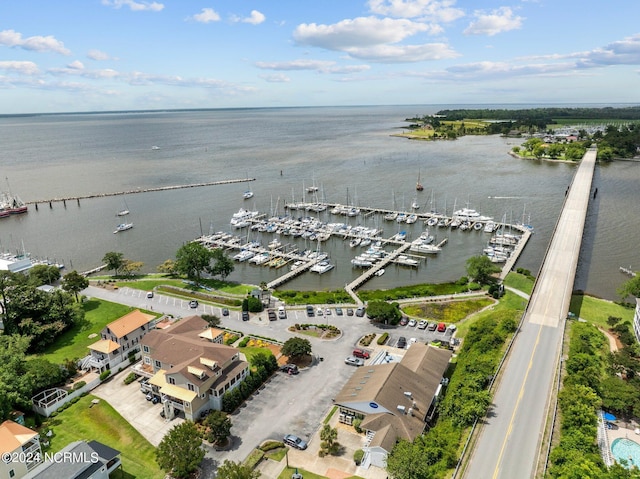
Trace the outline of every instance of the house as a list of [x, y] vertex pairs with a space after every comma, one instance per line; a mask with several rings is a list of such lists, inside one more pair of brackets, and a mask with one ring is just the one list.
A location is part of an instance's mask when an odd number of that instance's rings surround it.
[[190, 420], [196, 420], [210, 410], [222, 408], [222, 398], [225, 393], [239, 386], [250, 373], [249, 364], [242, 353], [235, 348], [223, 344], [224, 331], [208, 327], [207, 322], [199, 316], [192, 316], [183, 319], [169, 328], [152, 330], [141, 339], [143, 361], [141, 367], [136, 369], [136, 373], [146, 376], [149, 380], [142, 384], [142, 388], [159, 397], [164, 407], [165, 417], [169, 418], [180, 415]]
[[365, 454], [363, 466], [373, 465], [379, 467], [386, 467], [386, 457], [399, 439], [411, 441], [423, 432], [427, 421], [432, 419], [442, 386], [441, 382], [452, 354], [451, 350], [443, 349], [415, 342], [399, 362], [387, 362], [358, 368], [334, 400], [339, 409], [339, 421], [351, 425], [356, 418], [361, 420], [360, 427], [366, 432], [367, 442], [363, 448]]
[[109, 479], [109, 474], [121, 467], [120, 452], [97, 441], [77, 441], [71, 443], [57, 453], [51, 455], [45, 461], [30, 472], [24, 479]]
[[[0, 463], [0, 478], [12, 478], [19, 479], [26, 476], [27, 473], [35, 468], [42, 461], [42, 452], [38, 433], [16, 422], [9, 420], [5, 420], [0, 426], [0, 449], [3, 459]], [[8, 453], [11, 456], [4, 456]]]
[[128, 361], [128, 356], [131, 352], [138, 353], [140, 349], [139, 344], [141, 339], [152, 327], [152, 322], [156, 317], [151, 314], [146, 314], [139, 310], [135, 310], [108, 324], [101, 332], [101, 339], [88, 346], [91, 354], [82, 361], [82, 369], [91, 369], [101, 372], [112, 369], [116, 369]]

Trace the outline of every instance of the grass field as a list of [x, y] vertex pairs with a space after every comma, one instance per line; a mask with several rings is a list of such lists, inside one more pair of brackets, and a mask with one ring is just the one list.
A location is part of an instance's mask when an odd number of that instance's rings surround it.
[[79, 440], [96, 440], [120, 451], [124, 474], [121, 476], [125, 479], [160, 479], [165, 476], [155, 461], [155, 448], [141, 435], [104, 400], [99, 400], [99, 403], [91, 406], [91, 402], [96, 396], [89, 395], [82, 398], [75, 404], [60, 413], [56, 417], [48, 419], [48, 426], [52, 429], [54, 434], [51, 439], [51, 452], [58, 452], [71, 442]]
[[631, 322], [633, 319], [634, 311], [633, 307], [624, 307], [616, 303], [606, 300], [584, 295], [573, 295], [571, 301], [569, 310], [577, 316], [590, 322], [606, 329], [610, 327], [607, 323], [608, 316], [621, 317], [624, 322]]
[[[83, 308], [85, 312], [85, 316], [84, 321], [77, 323], [70, 329], [64, 333], [52, 344], [47, 347], [44, 352], [37, 356], [59, 364], [68, 359], [81, 358], [89, 354], [88, 346], [100, 339], [100, 331], [109, 323], [117, 319], [133, 310], [131, 307], [124, 305], [96, 299], [91, 299], [83, 303]], [[90, 334], [97, 334], [97, 337], [89, 338]]]
[[491, 305], [494, 301], [486, 297], [481, 297], [473, 299], [457, 301], [430, 303], [421, 303], [413, 305], [408, 305], [401, 308], [406, 314], [412, 317], [428, 319], [432, 321], [450, 323], [456, 323], [487, 306]]
[[[117, 279], [115, 284], [120, 287], [126, 287], [148, 291], [152, 290], [156, 287], [166, 285], [182, 288], [196, 292], [208, 292], [203, 288], [199, 288], [192, 284], [187, 283], [181, 278], [170, 277], [159, 275], [149, 275], [132, 278], [131, 280]], [[214, 289], [218, 292], [233, 295], [245, 295], [257, 287], [256, 286], [232, 282], [228, 282], [212, 279], [202, 279], [201, 283], [209, 288]], [[104, 278], [108, 280], [114, 278]]]
[[532, 291], [533, 287], [534, 281], [525, 275], [513, 272], [510, 272], [504, 280], [504, 285], [512, 287], [526, 293], [530, 295]]
[[504, 296], [500, 299], [499, 303], [492, 307], [475, 315], [473, 315], [467, 319], [458, 323], [456, 337], [461, 338], [465, 337], [471, 325], [480, 318], [494, 314], [512, 314], [515, 320], [519, 321], [527, 301], [511, 292], [507, 291]]

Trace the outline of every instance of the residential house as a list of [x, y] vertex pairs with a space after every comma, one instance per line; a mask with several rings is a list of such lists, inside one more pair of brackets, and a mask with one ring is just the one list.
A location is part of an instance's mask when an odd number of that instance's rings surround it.
[[70, 444], [34, 469], [24, 479], [109, 479], [109, 475], [121, 466], [120, 452], [97, 441], [77, 441]]
[[[0, 426], [0, 449], [3, 459], [0, 463], [0, 479], [19, 479], [25, 477], [27, 473], [35, 468], [42, 461], [42, 452], [38, 433], [16, 422], [9, 420], [5, 420]], [[8, 452], [11, 456], [4, 457]]]
[[351, 425], [356, 418], [361, 420], [361, 428], [366, 431], [367, 439], [364, 449], [363, 466], [373, 465], [379, 467], [386, 467], [386, 457], [399, 439], [411, 441], [423, 432], [427, 421], [432, 419], [442, 386], [442, 380], [452, 354], [450, 350], [438, 348], [419, 343], [413, 343], [399, 362], [387, 362], [358, 368], [336, 397], [334, 402], [339, 408], [339, 421]]
[[139, 343], [143, 336], [148, 333], [156, 316], [147, 314], [139, 310], [135, 310], [108, 324], [101, 332], [101, 339], [88, 346], [91, 354], [83, 360], [82, 365], [83, 369], [91, 369], [101, 372], [111, 369], [115, 370], [127, 362], [128, 356], [132, 351], [136, 353], [140, 351]]
[[142, 385], [151, 393], [159, 396], [164, 408], [165, 417], [170, 418], [181, 414], [187, 419], [194, 421], [212, 409], [221, 410], [223, 394], [237, 387], [250, 373], [249, 364], [242, 353], [237, 349], [223, 344], [224, 331], [214, 328], [210, 328], [200, 316], [192, 316], [183, 319], [165, 330], [156, 329], [150, 332], [141, 339], [143, 364], [135, 372], [145, 375], [149, 378], [147, 383]]

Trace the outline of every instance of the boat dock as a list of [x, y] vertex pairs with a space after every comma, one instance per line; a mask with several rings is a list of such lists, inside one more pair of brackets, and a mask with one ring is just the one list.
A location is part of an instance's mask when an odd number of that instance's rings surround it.
[[25, 204], [34, 204], [37, 211], [39, 204], [44, 204], [48, 203], [51, 209], [54, 202], [61, 202], [66, 206], [66, 201], [76, 201], [78, 205], [81, 199], [86, 199], [101, 198], [106, 197], [128, 195], [142, 193], [163, 191], [210, 186], [230, 184], [244, 182], [255, 181], [255, 178], [247, 178], [243, 179], [236, 179], [207, 182], [188, 184], [146, 188], [107, 193], [91, 194], [67, 197], [42, 200], [36, 200], [25, 202]]
[[527, 243], [531, 235], [532, 234], [530, 230], [526, 228], [519, 229], [522, 233], [522, 235], [509, 257], [502, 268], [499, 277], [502, 282], [505, 279], [507, 275], [514, 267], [519, 257]]
[[636, 277], [637, 274], [632, 270], [631, 266], [627, 267], [629, 268], [623, 267], [621, 266], [619, 269], [621, 273], [625, 274], [631, 277]]

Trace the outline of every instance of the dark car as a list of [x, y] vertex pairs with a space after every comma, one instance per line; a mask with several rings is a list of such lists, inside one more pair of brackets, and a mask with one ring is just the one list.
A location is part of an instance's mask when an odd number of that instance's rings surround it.
[[309, 317], [314, 317], [315, 315], [314, 309], [312, 306], [308, 305], [306, 308], [308, 318]]
[[406, 347], [407, 342], [405, 337], [399, 337], [397, 344], [397, 347], [403, 349]]
[[273, 321], [277, 320], [277, 316], [275, 310], [271, 309], [269, 309], [268, 312], [268, 317], [269, 321]]
[[229, 316], [229, 309], [227, 308], [222, 308], [222, 316]]
[[400, 321], [399, 320], [399, 325], [401, 326], [405, 326], [407, 325], [409, 320], [408, 319], [407, 317], [402, 317]]
[[348, 308], [346, 312], [347, 314], [347, 316], [353, 316], [354, 314], [354, 312], [352, 308]]
[[294, 364], [286, 364], [280, 367], [280, 371], [284, 372], [290, 375], [295, 375], [299, 373], [299, 371], [298, 367]]
[[249, 312], [247, 311], [242, 311], [242, 320], [245, 321], [249, 321], [250, 317]]
[[197, 308], [199, 304], [197, 300], [191, 300], [189, 303], [189, 307], [193, 309]]
[[288, 434], [284, 436], [283, 441], [286, 445], [288, 445], [297, 449], [304, 450], [307, 448], [307, 442], [298, 437], [292, 434]]
[[341, 316], [343, 315], [343, 311], [341, 307], [337, 307], [335, 308], [336, 314], [336, 315]]

